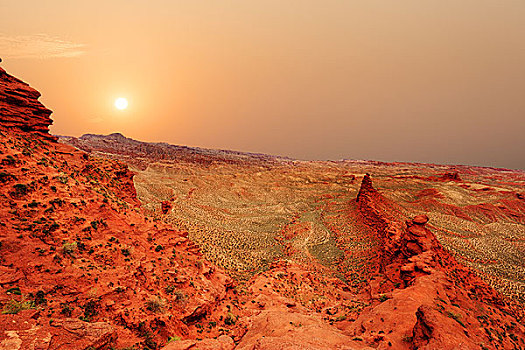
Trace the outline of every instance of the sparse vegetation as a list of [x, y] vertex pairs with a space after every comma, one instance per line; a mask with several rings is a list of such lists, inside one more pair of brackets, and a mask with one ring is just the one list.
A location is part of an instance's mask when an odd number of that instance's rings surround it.
[[159, 297], [153, 297], [147, 301], [145, 307], [146, 305], [146, 309], [152, 312], [157, 313], [163, 313], [166, 306], [166, 301], [163, 299]]
[[16, 314], [21, 311], [24, 310], [35, 308], [34, 302], [30, 300], [24, 299], [23, 299], [19, 301], [12, 299], [11, 298], [4, 306], [2, 310], [2, 314]]
[[15, 165], [16, 161], [16, 159], [11, 155], [7, 155], [2, 161], [1, 163], [4, 165], [11, 165], [9, 166]]
[[69, 304], [63, 303], [62, 305], [61, 303], [61, 308], [60, 313], [65, 316], [67, 317], [71, 317], [72, 313], [73, 310]]
[[20, 288], [18, 287], [14, 287], [7, 289], [6, 293], [9, 294], [20, 295], [22, 294]]
[[72, 242], [70, 243], [64, 243], [62, 247], [62, 251], [64, 255], [66, 255], [73, 256], [76, 252], [78, 247], [77, 246], [77, 242]]
[[182, 339], [178, 336], [170, 336], [167, 341], [168, 343], [178, 341]]
[[229, 311], [224, 319], [224, 323], [227, 325], [234, 325], [236, 323], [237, 319], [237, 317], [233, 314], [230, 312]]
[[14, 190], [14, 195], [18, 197], [23, 196], [24, 196], [28, 193], [29, 189], [29, 187], [25, 184], [18, 183], [13, 186]]
[[402, 341], [407, 343], [411, 343], [413, 341], [413, 337], [409, 335], [405, 335], [402, 337]]
[[1, 173], [0, 171], [0, 183], [6, 183], [13, 180], [16, 180], [16, 176], [6, 172], [2, 171]]
[[65, 202], [61, 199], [59, 198], [54, 198], [53, 200], [49, 201], [49, 205], [50, 204], [54, 207], [59, 207], [63, 205], [64, 203]]
[[453, 319], [461, 325], [461, 326], [466, 327], [464, 323], [461, 320], [461, 316], [458, 314], [451, 311], [447, 311], [446, 314], [449, 317]]

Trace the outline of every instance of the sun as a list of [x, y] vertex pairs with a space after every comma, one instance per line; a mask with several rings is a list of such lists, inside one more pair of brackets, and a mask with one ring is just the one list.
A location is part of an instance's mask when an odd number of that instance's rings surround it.
[[120, 97], [115, 100], [114, 104], [117, 109], [122, 110], [126, 109], [128, 106], [128, 101], [126, 98]]

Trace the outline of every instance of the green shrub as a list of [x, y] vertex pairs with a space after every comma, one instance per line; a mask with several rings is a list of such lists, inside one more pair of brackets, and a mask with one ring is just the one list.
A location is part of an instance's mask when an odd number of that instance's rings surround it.
[[66, 176], [57, 176], [56, 179], [63, 184], [67, 184], [68, 182], [68, 177]]
[[413, 337], [408, 335], [404, 335], [402, 338], [403, 343], [404, 342], [411, 343], [413, 341]]
[[93, 319], [92, 318], [98, 314], [98, 309], [99, 305], [97, 300], [91, 300], [82, 306], [83, 310], [84, 308], [84, 315], [79, 318], [84, 321], [89, 322]]
[[19, 196], [23, 196], [27, 194], [29, 190], [28, 186], [24, 184], [22, 184], [18, 183], [20, 184], [15, 184], [13, 187], [15, 191], [15, 195]]
[[63, 254], [66, 255], [71, 255], [72, 257], [77, 250], [77, 242], [73, 242], [71, 243], [64, 243], [62, 247]]
[[21, 292], [19, 287], [12, 287], [14, 288], [10, 288], [5, 292], [7, 293], [11, 293], [17, 295], [21, 295]]
[[47, 304], [47, 300], [45, 298], [45, 293], [41, 290], [39, 291], [37, 291], [33, 299], [34, 303], [34, 305], [38, 306], [39, 305], [45, 305]]
[[165, 300], [159, 297], [154, 297], [152, 298], [146, 302], [146, 309], [152, 312], [156, 313], [160, 313], [164, 312], [165, 304]]
[[33, 208], [37, 207], [40, 203], [41, 202], [36, 202], [34, 199], [32, 202], [27, 204], [29, 206], [27, 207]]
[[169, 336], [167, 341], [168, 343], [181, 340], [182, 339], [178, 336], [171, 336], [170, 338]]
[[169, 285], [164, 288], [166, 294], [172, 294], [175, 290], [177, 288], [173, 285]]
[[73, 309], [67, 304], [66, 303], [62, 303], [61, 306], [62, 308], [60, 312], [63, 316], [64, 315], [68, 317], [71, 317]]
[[7, 165], [14, 165], [16, 163], [16, 159], [11, 155], [7, 155], [2, 161], [2, 164]]
[[183, 291], [179, 290], [175, 290], [173, 293], [174, 296], [176, 301], [180, 302], [184, 301], [187, 297], [187, 296]]
[[0, 172], [0, 182], [5, 183], [11, 180], [17, 179], [15, 178], [17, 177], [13, 175], [5, 172]]
[[57, 206], [62, 206], [64, 203], [64, 201], [59, 198], [56, 198], [48, 202], [54, 207]]
[[93, 229], [97, 230], [99, 226], [102, 226], [107, 227], [107, 225], [103, 219], [99, 219], [99, 220], [90, 221], [92, 222], [90, 224]]
[[224, 323], [227, 325], [234, 325], [236, 323], [237, 319], [237, 317], [230, 312], [229, 311], [226, 317], [225, 316]]
[[3, 311], [2, 309], [2, 314], [16, 314], [21, 311], [24, 310], [31, 309], [35, 308], [33, 301], [24, 299], [20, 301], [15, 300], [11, 298], [4, 306]]
[[186, 293], [185, 293], [181, 290], [179, 290], [176, 286], [172, 285], [167, 285], [164, 290], [166, 294], [171, 294], [175, 297], [175, 301], [184, 301], [187, 297]]
[[450, 311], [447, 311], [446, 314], [449, 317], [453, 319], [461, 325], [466, 328], [465, 324], [461, 321], [461, 317], [460, 315]]

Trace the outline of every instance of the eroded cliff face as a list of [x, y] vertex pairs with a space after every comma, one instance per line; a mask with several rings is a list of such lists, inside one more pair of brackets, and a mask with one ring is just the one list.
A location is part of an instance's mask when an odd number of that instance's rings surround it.
[[52, 123], [50, 116], [52, 112], [37, 100], [41, 96], [39, 92], [31, 87], [26, 83], [8, 74], [4, 69], [0, 68], [0, 125], [9, 128], [14, 128], [39, 134], [49, 140], [56, 140], [56, 138], [49, 134], [49, 127]]
[[364, 176], [357, 200], [359, 209], [365, 222], [373, 228], [382, 245], [380, 257], [380, 280], [370, 284], [372, 298], [382, 302], [364, 310], [356, 321], [349, 328], [351, 332], [368, 340], [370, 345], [386, 348], [385, 344], [397, 348], [440, 349], [518, 348], [524, 345], [519, 343], [525, 334], [525, 328], [519, 320], [523, 319], [522, 311], [519, 306], [497, 293], [470, 269], [458, 263], [450, 253], [444, 249], [434, 235], [426, 226], [429, 219], [426, 215], [419, 215], [402, 223], [395, 220], [393, 210], [388, 203], [373, 186], [369, 174]]

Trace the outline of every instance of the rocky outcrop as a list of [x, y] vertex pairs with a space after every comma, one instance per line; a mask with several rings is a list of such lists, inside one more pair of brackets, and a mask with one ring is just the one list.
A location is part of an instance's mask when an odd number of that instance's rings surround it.
[[461, 182], [462, 180], [458, 172], [446, 172], [448, 173], [444, 173], [440, 178], [441, 180], [446, 181], [450, 181]]
[[369, 173], [363, 177], [361, 186], [356, 199], [359, 211], [366, 225], [373, 228], [376, 232], [376, 237], [381, 243], [382, 249], [378, 250], [380, 270], [384, 272], [386, 265], [390, 264], [398, 253], [397, 246], [401, 238], [403, 229], [401, 223], [389, 219], [384, 208], [388, 206], [385, 202], [383, 198], [373, 186]]
[[169, 344], [162, 348], [162, 350], [188, 350], [192, 349], [209, 350], [231, 350], [235, 348], [235, 344], [232, 338], [226, 335], [221, 335], [215, 339], [211, 338], [200, 340], [183, 340], [170, 342]]
[[24, 131], [37, 133], [52, 141], [57, 139], [49, 133], [49, 127], [52, 123], [50, 116], [52, 111], [48, 109], [38, 100], [40, 93], [24, 82], [8, 74], [4, 69], [0, 68], [0, 125], [9, 128], [15, 127]]
[[[359, 209], [364, 221], [376, 232], [377, 239], [382, 243], [382, 251], [380, 255], [381, 271], [384, 279], [378, 283], [371, 284], [371, 295], [378, 303], [365, 310], [349, 328], [350, 332], [362, 338], [370, 345], [380, 348], [395, 348], [440, 349], [517, 348], [522, 345], [518, 341], [525, 333], [525, 328], [520, 323], [519, 308], [511, 307], [507, 301], [479, 278], [473, 271], [457, 262], [451, 254], [443, 248], [437, 238], [426, 226], [429, 219], [427, 215], [419, 215], [402, 224], [394, 219], [387, 202], [373, 186], [369, 175], [365, 175], [357, 200]], [[395, 284], [393, 288], [384, 288], [391, 283]], [[497, 338], [492, 334], [498, 334]]]
[[114, 328], [110, 324], [103, 322], [85, 322], [78, 319], [68, 318], [53, 321], [43, 320], [39, 316], [39, 310], [24, 310], [15, 315], [3, 315], [0, 319], [0, 349], [21, 350], [36, 350], [44, 349], [48, 350], [65, 349], [106, 349], [114, 342], [116, 335]]
[[354, 341], [348, 336], [326, 323], [322, 321], [320, 317], [316, 315], [307, 315], [299, 312], [275, 310], [267, 311], [265, 310], [251, 319], [251, 327], [238, 345], [238, 350], [265, 349], [311, 349], [328, 350], [332, 349], [349, 350], [362, 348]]

